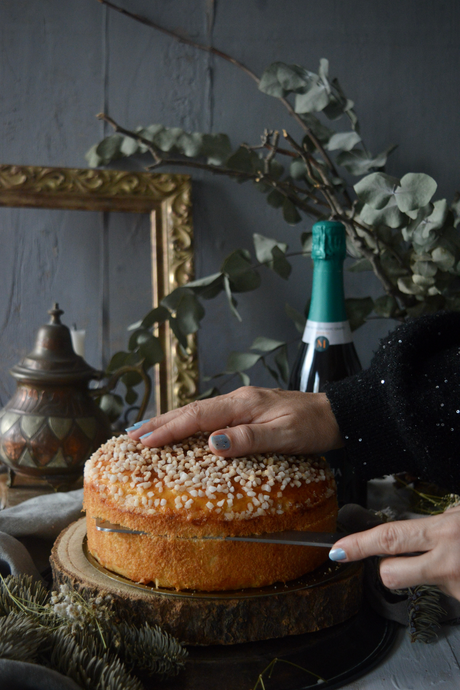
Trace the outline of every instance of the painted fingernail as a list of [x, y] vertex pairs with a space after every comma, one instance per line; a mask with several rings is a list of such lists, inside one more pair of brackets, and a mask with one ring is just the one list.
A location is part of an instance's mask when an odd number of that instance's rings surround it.
[[330, 549], [329, 556], [330, 560], [335, 561], [339, 561], [346, 560], [347, 556], [344, 550], [340, 548]]
[[152, 433], [153, 432], [148, 432], [150, 433], [145, 434], [140, 437], [141, 440], [146, 438], [149, 437]]
[[214, 447], [218, 450], [228, 450], [231, 444], [228, 436], [224, 434], [218, 434], [211, 437], [211, 441]]
[[145, 423], [151, 420], [144, 420], [135, 423], [131, 426], [125, 429], [126, 432], [128, 432], [136, 430]]

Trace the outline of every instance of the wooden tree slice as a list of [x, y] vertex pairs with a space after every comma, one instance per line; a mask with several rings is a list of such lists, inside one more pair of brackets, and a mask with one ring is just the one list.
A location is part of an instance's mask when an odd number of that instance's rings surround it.
[[281, 593], [259, 593], [255, 596], [248, 590], [237, 593], [219, 595], [199, 593], [195, 596], [189, 593], [158, 593], [153, 589], [142, 588], [108, 576], [103, 570], [95, 567], [88, 560], [83, 547], [86, 531], [86, 520], [82, 518], [65, 529], [58, 538], [52, 550], [51, 562], [55, 587], [65, 583], [76, 589], [84, 596], [111, 594], [121, 615], [125, 614], [132, 623], [141, 624], [145, 622], [158, 625], [184, 643], [194, 645], [231, 644], [271, 639], [317, 631], [343, 622], [358, 612], [362, 601], [362, 568], [360, 564], [349, 564], [345, 566], [330, 566], [338, 569], [336, 574], [307, 588], [300, 589], [279, 587]]

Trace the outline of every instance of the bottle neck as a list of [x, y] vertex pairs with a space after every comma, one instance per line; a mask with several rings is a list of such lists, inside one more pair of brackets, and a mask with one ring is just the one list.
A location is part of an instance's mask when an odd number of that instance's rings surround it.
[[308, 318], [309, 321], [321, 322], [343, 322], [347, 321], [345, 306], [343, 280], [343, 258], [334, 256], [326, 259], [314, 259], [314, 265], [312, 291], [310, 308]]

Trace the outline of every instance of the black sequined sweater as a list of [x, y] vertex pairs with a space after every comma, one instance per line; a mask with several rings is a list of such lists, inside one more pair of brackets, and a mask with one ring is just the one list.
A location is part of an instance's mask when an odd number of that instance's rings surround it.
[[357, 474], [365, 479], [406, 471], [456, 492], [460, 492], [460, 312], [440, 312], [412, 320], [398, 327], [382, 340], [369, 368], [359, 374], [328, 386], [326, 392]]

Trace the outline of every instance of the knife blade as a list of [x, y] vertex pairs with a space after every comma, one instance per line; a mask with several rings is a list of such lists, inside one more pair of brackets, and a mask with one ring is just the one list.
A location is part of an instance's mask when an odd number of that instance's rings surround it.
[[[345, 534], [341, 533], [313, 532], [301, 531], [283, 531], [285, 532], [267, 533], [259, 535], [238, 536], [230, 537], [204, 537], [204, 539], [214, 539], [222, 541], [247, 542], [268, 543], [290, 545], [309, 546], [329, 548]], [[95, 518], [96, 522], [96, 529], [100, 531], [109, 532], [138, 535], [147, 534], [146, 532], [135, 530], [115, 524], [100, 518]]]

